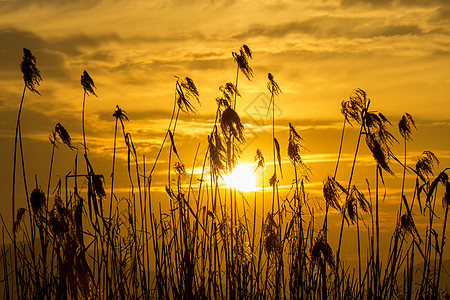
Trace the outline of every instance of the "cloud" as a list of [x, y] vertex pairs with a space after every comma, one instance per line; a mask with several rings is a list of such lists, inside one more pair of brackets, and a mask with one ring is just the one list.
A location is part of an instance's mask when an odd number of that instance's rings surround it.
[[388, 37], [406, 35], [420, 35], [423, 33], [421, 28], [417, 25], [412, 24], [408, 25], [400, 24], [385, 24], [384, 18], [373, 18], [369, 19], [362, 17], [335, 17], [324, 16], [314, 18], [301, 22], [292, 22], [275, 25], [268, 25], [258, 24], [250, 25], [249, 29], [245, 32], [233, 37], [237, 39], [246, 39], [257, 36], [263, 36], [269, 38], [282, 38], [290, 34], [303, 34], [313, 36], [319, 38], [346, 37], [351, 38], [365, 38]]
[[425, 1], [419, 0], [341, 0], [341, 6], [346, 7], [360, 6], [361, 7], [367, 6], [373, 8], [392, 8], [393, 6], [400, 7], [425, 7], [442, 6], [446, 6], [450, 5], [447, 0], [429, 0]]

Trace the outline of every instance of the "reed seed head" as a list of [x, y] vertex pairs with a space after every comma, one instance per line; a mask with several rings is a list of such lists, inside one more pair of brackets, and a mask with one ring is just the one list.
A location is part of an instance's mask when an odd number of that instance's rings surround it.
[[305, 149], [303, 145], [303, 140], [292, 125], [293, 124], [289, 123], [289, 135], [288, 150], [288, 154], [289, 158], [295, 167], [296, 168], [298, 169], [306, 167], [302, 160], [300, 153], [300, 149]]
[[397, 141], [393, 135], [388, 131], [386, 126], [387, 124], [391, 125], [388, 119], [381, 113], [372, 112], [368, 112], [364, 114], [364, 121], [366, 132], [366, 143], [376, 161], [381, 168], [390, 174], [394, 175], [393, 171], [390, 169], [389, 164], [390, 157], [394, 156], [391, 150], [391, 146]]
[[181, 176], [185, 176], [186, 174], [185, 166], [184, 164], [180, 162], [176, 162], [174, 165], [174, 169], [177, 175]]
[[192, 98], [196, 99], [199, 104], [199, 94], [197, 89], [192, 79], [187, 77], [183, 80], [178, 79], [176, 83], [177, 101], [178, 106], [183, 112], [188, 113], [192, 112], [195, 113], [196, 111], [194, 107], [190, 101]]
[[400, 229], [402, 232], [411, 234], [413, 237], [415, 233], [415, 225], [412, 216], [411, 216], [407, 213], [405, 213], [401, 216], [400, 221]]
[[103, 183], [104, 179], [103, 175], [99, 175], [95, 174], [92, 177], [92, 181], [93, 187], [98, 198], [101, 200], [106, 197], [106, 192], [105, 192]]
[[33, 211], [36, 215], [40, 215], [44, 212], [46, 205], [46, 198], [44, 193], [40, 188], [36, 188], [31, 192], [30, 199], [31, 207]]
[[95, 94], [94, 88], [96, 88], [93, 80], [90, 76], [87, 71], [84, 70], [82, 75], [81, 76], [81, 84], [83, 88], [85, 93], [89, 95], [90, 94], [91, 94], [97, 97], [96, 92]]
[[362, 212], [371, 213], [371, 206], [369, 202], [365, 197], [363, 193], [359, 191], [355, 185], [353, 185], [345, 206], [345, 210], [344, 210], [348, 216], [352, 224], [356, 224], [355, 223], [357, 219], [362, 219], [362, 217], [359, 211], [360, 208]]
[[227, 107], [221, 115], [220, 122], [222, 130], [224, 134], [228, 139], [232, 137], [241, 143], [245, 142], [244, 132], [243, 134], [244, 127], [241, 122], [239, 115], [231, 107]]
[[340, 184], [330, 175], [328, 174], [327, 178], [324, 180], [323, 185], [323, 195], [325, 200], [328, 205], [339, 211], [341, 211], [341, 195], [342, 193], [346, 193], [346, 189]]
[[222, 97], [217, 98], [216, 100], [219, 106], [226, 108], [231, 106], [231, 105], [234, 101], [235, 96], [241, 96], [237, 88], [233, 83], [229, 82], [224, 85], [219, 87], [219, 89], [222, 93]]
[[23, 79], [26, 86], [30, 91], [36, 93], [40, 95], [40, 93], [36, 90], [35, 85], [39, 86], [42, 79], [40, 72], [36, 65], [36, 58], [32, 54], [29, 49], [23, 48], [23, 59], [20, 67], [23, 75]]
[[231, 234], [231, 223], [230, 219], [226, 213], [225, 212], [222, 218], [223, 219], [218, 222], [218, 229], [221, 237], [223, 241], [228, 241], [229, 238]]
[[367, 105], [370, 100], [367, 96], [366, 92], [358, 88], [353, 91], [348, 100], [341, 101], [341, 107], [342, 105], [341, 111], [344, 116], [346, 121], [352, 125], [353, 121], [359, 123], [357, 124], [362, 124], [363, 115]]
[[72, 144], [71, 142], [71, 138], [69, 134], [65, 128], [59, 123], [57, 123], [55, 127], [55, 131], [59, 136], [59, 137], [63, 143], [67, 145], [71, 150], [76, 149]]
[[249, 245], [249, 242], [244, 242], [239, 239], [237, 239], [236, 243], [234, 246], [234, 254], [236, 258], [240, 265], [245, 267], [246, 266], [250, 263], [253, 258], [253, 254]]
[[417, 128], [416, 127], [415, 122], [410, 114], [406, 113], [402, 116], [402, 117], [398, 124], [399, 131], [401, 135], [405, 140], [412, 141], [411, 134], [412, 136], [412, 130]]
[[17, 211], [16, 219], [13, 224], [13, 233], [15, 234], [20, 230], [21, 224], [22, 224], [24, 219], [24, 215], [26, 211], [26, 209], [24, 208], [19, 208]]
[[275, 213], [268, 212], [265, 220], [263, 229], [264, 239], [264, 246], [269, 258], [275, 258], [281, 255], [283, 247], [278, 233], [278, 226], [275, 220]]
[[216, 129], [208, 138], [209, 151], [211, 166], [211, 173], [217, 176], [221, 173], [219, 172], [225, 171], [226, 158], [225, 149], [223, 145], [222, 140], [220, 136]]
[[274, 77], [271, 73], [268, 73], [268, 80], [267, 87], [270, 93], [274, 95], [279, 95], [281, 92], [281, 90], [278, 84], [275, 82]]
[[126, 121], [130, 121], [129, 120], [127, 116], [125, 111], [121, 109], [117, 104], [116, 106], [116, 110], [113, 114], [113, 118], [114, 117], [122, 122]]
[[246, 77], [249, 81], [253, 76], [253, 71], [248, 62], [249, 59], [252, 59], [252, 53], [250, 49], [247, 45], [244, 44], [240, 49], [239, 52], [232, 52], [232, 56], [233, 56], [236, 63], [237, 63], [238, 67], [241, 71]]
[[319, 233], [318, 237], [316, 239], [312, 248], [311, 249], [311, 259], [316, 262], [320, 261], [324, 261], [332, 269], [334, 268], [335, 264], [332, 248], [331, 247], [327, 242], [323, 234]]
[[394, 175], [393, 171], [391, 170], [389, 166], [390, 150], [388, 146], [384, 143], [380, 143], [379, 139], [376, 135], [372, 134], [366, 134], [366, 143], [372, 154], [375, 160], [380, 167], [389, 173], [389, 174]]
[[426, 150], [422, 153], [422, 157], [418, 158], [415, 169], [416, 169], [416, 172], [420, 178], [424, 181], [428, 180], [429, 176], [433, 176], [433, 169], [434, 167], [439, 165], [439, 161], [438, 159], [433, 152]]
[[255, 171], [258, 170], [262, 173], [265, 171], [265, 159], [263, 155], [261, 150], [257, 148], [255, 157], [254, 159], [257, 164]]
[[278, 182], [276, 174], [273, 174], [271, 178], [269, 180], [269, 184], [271, 187], [276, 186], [274, 185]]

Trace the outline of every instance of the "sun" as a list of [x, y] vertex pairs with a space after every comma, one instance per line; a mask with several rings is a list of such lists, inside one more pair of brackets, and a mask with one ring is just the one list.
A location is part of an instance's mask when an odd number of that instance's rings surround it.
[[224, 181], [227, 187], [236, 189], [243, 192], [247, 192], [256, 190], [256, 177], [254, 172], [252, 168], [248, 165], [238, 165], [233, 169], [231, 173], [224, 176]]

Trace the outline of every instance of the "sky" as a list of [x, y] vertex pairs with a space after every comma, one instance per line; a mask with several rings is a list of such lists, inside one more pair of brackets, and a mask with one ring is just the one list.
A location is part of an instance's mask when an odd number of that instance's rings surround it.
[[[94, 80], [98, 97], [88, 97], [86, 104], [86, 133], [91, 159], [97, 171], [105, 174], [105, 184], [109, 187], [114, 133], [114, 119], [112, 115], [117, 104], [126, 111], [130, 120], [126, 124], [140, 155], [144, 155], [149, 168], [160, 146], [172, 112], [176, 77], [191, 77], [199, 89], [201, 105], [196, 105], [197, 114], [181, 114], [176, 136], [177, 146], [187, 166], [191, 166], [196, 147], [201, 154], [206, 148], [207, 135], [211, 132], [220, 85], [235, 81], [236, 67], [231, 54], [245, 44], [254, 52], [250, 64], [255, 74], [251, 82], [241, 75], [238, 86], [242, 96], [238, 99], [237, 110], [245, 125], [247, 144], [243, 145], [241, 163], [252, 163], [256, 148], [261, 148], [271, 169], [271, 119], [265, 116], [270, 97], [266, 88], [268, 71], [273, 73], [283, 92], [276, 99], [276, 134], [282, 149], [286, 153], [289, 121], [295, 126], [305, 141], [304, 161], [312, 170], [311, 181], [308, 186], [312, 200], [320, 197], [323, 178], [334, 170], [343, 118], [340, 112], [340, 102], [348, 98], [354, 89], [363, 88], [372, 100], [371, 108], [385, 114], [393, 125], [390, 129], [398, 139], [397, 123], [406, 111], [416, 120], [417, 131], [413, 133], [414, 141], [408, 144], [408, 164], [412, 166], [424, 150], [433, 151], [442, 163], [436, 172], [450, 165], [450, 98], [450, 2], [446, 0], [420, 0], [240, 1], [139, 1], [100, 1], [12, 0], [0, 2], [0, 147], [2, 205], [0, 212], [7, 223], [11, 222], [10, 210], [14, 129], [23, 86], [20, 65], [23, 47], [30, 49], [36, 57], [43, 79], [39, 88], [40, 96], [27, 92], [23, 106], [22, 127], [28, 181], [34, 186], [35, 174], [39, 185], [47, 187], [51, 147], [47, 137], [58, 121], [68, 130], [75, 144], [81, 143], [81, 110], [83, 95], [79, 77], [86, 69]], [[385, 179], [388, 192], [382, 212], [386, 232], [392, 231], [393, 207], [398, 207], [401, 167], [393, 166], [396, 176]], [[374, 183], [375, 163], [364, 144], [358, 157], [356, 183], [365, 188], [365, 178]], [[73, 168], [75, 152], [61, 146], [55, 154], [55, 166], [52, 187]], [[355, 148], [357, 129], [349, 129], [346, 135], [338, 180], [346, 181]], [[125, 145], [119, 142], [117, 188], [127, 189]], [[164, 165], [160, 170], [157, 185], [164, 187]], [[290, 173], [286, 170], [286, 179], [280, 183], [288, 191]], [[394, 145], [394, 152], [402, 157], [403, 145]], [[283, 153], [283, 168], [290, 169], [288, 157]], [[411, 199], [413, 190], [410, 184], [406, 191]], [[162, 156], [161, 165], [168, 160]], [[17, 200], [25, 205], [22, 197]]]

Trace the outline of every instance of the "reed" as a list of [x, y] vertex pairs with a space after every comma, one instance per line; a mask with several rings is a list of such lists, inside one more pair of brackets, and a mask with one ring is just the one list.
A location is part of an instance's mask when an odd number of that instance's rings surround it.
[[[302, 157], [306, 142], [293, 124], [276, 131], [275, 99], [282, 96], [281, 89], [270, 72], [267, 77], [270, 96], [272, 161], [267, 161], [259, 148], [255, 156], [255, 170], [261, 173], [261, 190], [248, 194], [223, 186], [220, 180], [238, 165], [241, 146], [245, 144], [245, 128], [235, 104], [242, 93], [237, 89], [240, 72], [250, 80], [254, 74], [249, 62], [254, 53], [245, 44], [232, 56], [237, 66], [236, 81], [221, 86], [214, 117], [203, 154], [199, 143], [193, 157], [188, 157], [180, 145], [179, 132], [184, 130], [181, 120], [188, 114], [195, 114], [200, 95], [193, 79], [176, 77], [172, 113], [157, 154], [150, 159], [151, 168], [146, 170], [148, 155], [139, 151], [127, 124], [133, 121], [118, 104], [114, 112], [114, 133], [112, 137], [111, 175], [107, 178], [95, 172], [87, 144], [85, 114], [87, 95], [96, 95], [94, 81], [85, 70], [80, 78], [83, 91], [82, 114], [82, 150], [78, 148], [61, 122], [50, 130], [51, 157], [46, 191], [41, 188], [37, 179], [34, 189], [28, 193], [21, 137], [21, 113], [26, 89], [35, 92], [41, 78], [33, 55], [24, 49], [24, 86], [16, 126], [12, 195], [13, 225], [2, 222], [1, 272], [0, 285], [5, 299], [303, 299], [437, 299], [446, 297], [442, 287], [450, 192], [447, 168], [437, 172], [439, 161], [431, 151], [424, 151], [413, 167], [408, 165], [406, 145], [415, 126], [412, 116], [405, 113], [398, 125], [404, 144], [403, 163], [393, 153], [392, 146], [397, 140], [389, 130], [390, 123], [382, 113], [369, 110], [371, 101], [365, 91], [356, 88], [341, 104], [344, 120], [335, 169], [323, 182], [323, 198], [311, 198], [307, 184], [311, 177], [310, 169]], [[401, 192], [398, 215], [386, 254], [379, 249], [384, 239], [380, 217], [386, 174], [394, 174], [395, 163], [402, 169]], [[364, 140], [376, 166], [373, 187], [366, 178], [367, 192], [355, 178], [361, 167], [356, 162]], [[51, 184], [59, 147], [63, 144], [73, 151], [74, 168], [63, 177], [52, 192]], [[292, 184], [287, 194], [278, 189], [284, 156], [279, 138], [282, 129], [288, 134], [286, 157], [292, 165]], [[348, 226], [355, 226], [357, 266], [350, 265], [343, 254], [342, 237]], [[345, 134], [356, 123], [358, 133], [351, 167], [340, 164]], [[16, 165], [20, 154], [28, 208], [16, 208]], [[165, 197], [157, 197], [155, 177], [157, 167], [166, 169]], [[125, 197], [118, 192], [116, 178], [123, 173], [128, 177], [129, 191]], [[406, 172], [415, 175], [414, 194], [408, 194]], [[338, 213], [340, 228], [329, 227], [332, 209]], [[83, 155], [86, 173], [78, 172], [78, 149]], [[120, 153], [126, 156], [126, 169], [122, 170], [116, 162]], [[418, 218], [428, 223], [425, 231], [416, 226]], [[337, 246], [330, 243], [330, 233], [340, 237]], [[270, 176], [266, 176], [266, 164], [274, 165]], [[167, 157], [167, 165], [161, 166], [160, 157]], [[367, 231], [368, 247], [361, 246]], [[109, 194], [104, 189], [110, 181]], [[442, 211], [435, 202], [442, 203]], [[193, 170], [201, 169], [200, 175]]]

